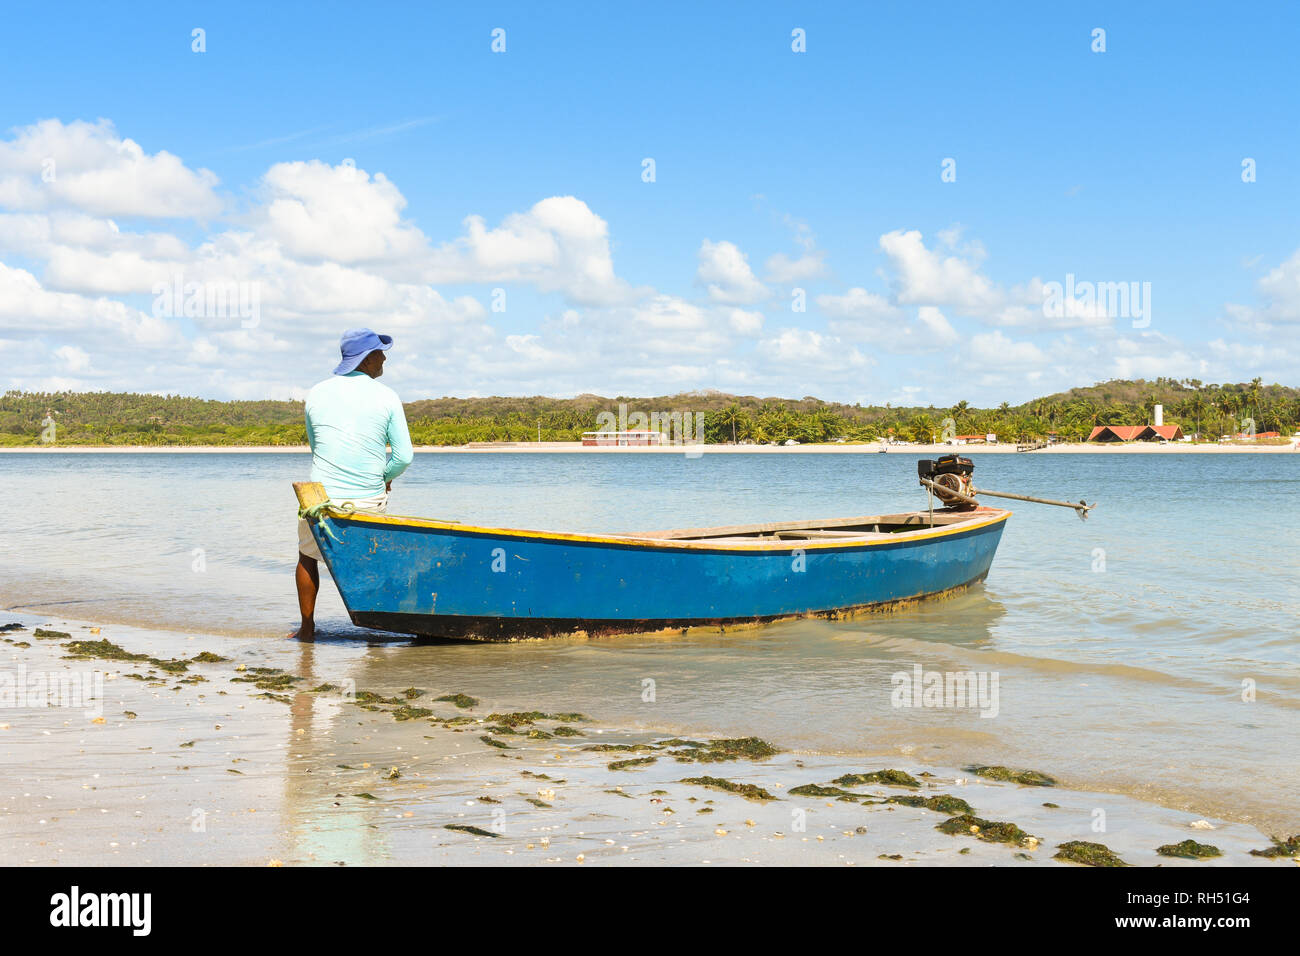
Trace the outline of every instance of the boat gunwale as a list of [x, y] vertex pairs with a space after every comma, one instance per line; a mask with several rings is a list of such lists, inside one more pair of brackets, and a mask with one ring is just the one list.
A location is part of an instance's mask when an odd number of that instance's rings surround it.
[[[361, 524], [423, 529], [484, 537], [565, 542], [658, 550], [746, 552], [789, 552], [795, 550], [844, 550], [893, 545], [953, 536], [1003, 523], [1014, 513], [1008, 509], [982, 508], [969, 513], [971, 518], [958, 520], [939, 528], [928, 526], [905, 532], [863, 532], [861, 537], [827, 540], [774, 539], [743, 543], [719, 539], [686, 539], [624, 534], [588, 534], [466, 525], [452, 521], [360, 511], [343, 511], [331, 504], [327, 512], [331, 520]], [[842, 521], [865, 524], [886, 516], [874, 515], [847, 519], [826, 519], [823, 523]], [[818, 521], [800, 522], [806, 530], [815, 530]], [[926, 515], [925, 511], [897, 513]], [[690, 529], [705, 532], [711, 529]]]

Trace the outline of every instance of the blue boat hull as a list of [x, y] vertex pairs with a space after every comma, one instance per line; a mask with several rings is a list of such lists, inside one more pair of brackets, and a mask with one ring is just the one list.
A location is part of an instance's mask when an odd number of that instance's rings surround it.
[[574, 535], [466, 527], [444, 522], [331, 512], [321, 520], [310, 518], [314, 536], [355, 625], [418, 635], [493, 641], [584, 633], [592, 636], [705, 626], [731, 627], [801, 616], [837, 616], [959, 590], [985, 579], [1010, 512], [989, 509], [951, 527], [873, 536], [874, 540], [785, 542], [771, 540], [722, 544], [708, 541]]

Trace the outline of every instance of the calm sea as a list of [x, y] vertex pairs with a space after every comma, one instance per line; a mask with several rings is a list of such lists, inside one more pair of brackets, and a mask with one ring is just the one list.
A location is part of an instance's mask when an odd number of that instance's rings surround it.
[[[327, 577], [321, 607], [323, 641], [357, 668], [360, 686], [421, 684], [584, 711], [623, 726], [764, 736], [790, 749], [868, 755], [893, 754], [950, 765], [973, 761], [1034, 767], [1078, 786], [1137, 794], [1202, 815], [1250, 821], [1270, 831], [1300, 832], [1300, 669], [1297, 613], [1300, 609], [1300, 521], [1295, 504], [1300, 455], [1028, 455], [977, 457], [976, 482], [998, 490], [1101, 502], [1086, 524], [1066, 510], [1025, 504], [1016, 507], [986, 585], [958, 598], [842, 623], [796, 622], [732, 634], [488, 646], [373, 643], [349, 624]], [[302, 454], [0, 454], [0, 486], [8, 505], [0, 538], [0, 602], [58, 619], [125, 623], [279, 645], [294, 623], [295, 503], [289, 482], [306, 478], [310, 460]], [[393, 488], [392, 511], [515, 527], [618, 531], [850, 515], [924, 507], [912, 455], [729, 455], [423, 454]], [[976, 670], [999, 675], [998, 715], [964, 709], [892, 707], [892, 676], [918, 664], [928, 671]]]

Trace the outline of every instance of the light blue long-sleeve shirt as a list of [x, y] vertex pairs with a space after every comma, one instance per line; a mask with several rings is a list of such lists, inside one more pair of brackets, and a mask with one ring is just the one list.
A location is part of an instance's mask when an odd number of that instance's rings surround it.
[[308, 394], [305, 405], [307, 435], [313, 454], [311, 480], [322, 483], [331, 500], [340, 502], [353, 498], [375, 497], [384, 493], [386, 483], [401, 474], [413, 461], [413, 451], [402, 404], [393, 390], [360, 371], [354, 371], [346, 375], [333, 376], [315, 385]]

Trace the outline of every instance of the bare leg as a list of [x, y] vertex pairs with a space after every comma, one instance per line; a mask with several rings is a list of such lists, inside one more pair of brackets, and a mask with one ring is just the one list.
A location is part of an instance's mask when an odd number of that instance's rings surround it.
[[304, 640], [310, 640], [314, 635], [314, 611], [319, 588], [319, 572], [317, 560], [300, 553], [295, 575], [301, 618], [300, 630], [289, 636]]

